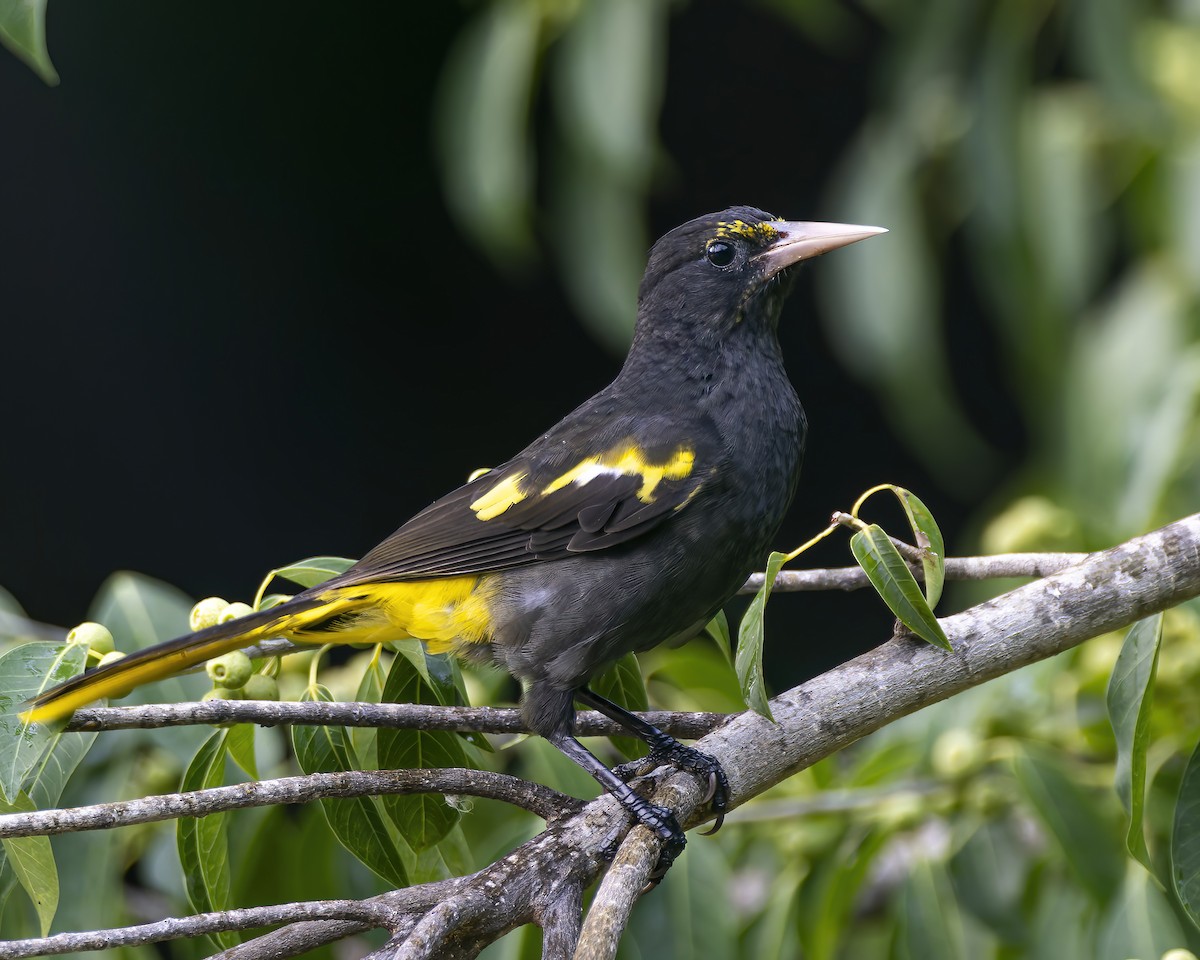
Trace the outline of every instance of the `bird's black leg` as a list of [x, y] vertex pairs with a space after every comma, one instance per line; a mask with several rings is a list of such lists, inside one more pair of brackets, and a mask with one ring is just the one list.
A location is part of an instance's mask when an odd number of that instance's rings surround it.
[[[727, 808], [730, 790], [728, 780], [719, 762], [707, 754], [685, 745], [621, 706], [583, 687], [576, 691], [576, 699], [620, 724], [640, 739], [647, 743], [650, 748], [649, 762], [669, 764], [696, 774], [709, 783], [706, 801], [710, 801], [716, 818], [710, 834], [720, 828]], [[616, 773], [631, 772], [618, 767]], [[634, 769], [640, 768], [644, 762], [638, 762]]]
[[660, 878], [684, 849], [686, 837], [673, 813], [664, 807], [654, 804], [638, 794], [623, 780], [618, 777], [573, 737], [566, 733], [560, 732], [547, 738], [557, 748], [597, 780], [606, 791], [614, 796], [638, 821], [656, 834], [663, 842], [663, 849], [654, 872], [654, 878]]

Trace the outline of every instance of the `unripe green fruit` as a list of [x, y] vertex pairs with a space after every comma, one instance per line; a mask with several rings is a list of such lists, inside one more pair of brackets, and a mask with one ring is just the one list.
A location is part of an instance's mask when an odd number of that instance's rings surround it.
[[110, 631], [101, 624], [93, 622], [84, 622], [73, 628], [67, 635], [67, 643], [86, 646], [99, 657], [114, 650], [114, 640]]
[[103, 667], [116, 662], [122, 659], [126, 656], [125, 652], [112, 650], [103, 655], [99, 661], [98, 666]]
[[189, 619], [189, 625], [192, 631], [197, 631], [217, 624], [222, 613], [229, 605], [224, 599], [217, 597], [210, 597], [197, 602], [190, 612]]
[[217, 686], [203, 694], [202, 701], [221, 700], [242, 700], [247, 699], [243, 688], [228, 688], [221, 686]]
[[218, 618], [218, 623], [226, 623], [254, 612], [250, 605], [243, 602], [234, 602], [227, 605]]
[[252, 675], [253, 669], [250, 658], [243, 651], [233, 651], [208, 662], [206, 669], [208, 674], [216, 686], [234, 689], [242, 687]]
[[278, 684], [274, 678], [257, 673], [252, 675], [241, 689], [247, 700], [279, 701], [280, 697]]

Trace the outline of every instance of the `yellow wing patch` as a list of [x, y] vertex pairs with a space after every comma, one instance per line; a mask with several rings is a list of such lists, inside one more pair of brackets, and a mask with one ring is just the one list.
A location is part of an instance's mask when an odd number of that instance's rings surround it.
[[647, 460], [642, 452], [633, 444], [584, 460], [545, 486], [541, 491], [541, 495], [548, 495], [572, 483], [586, 483], [599, 476], [612, 475], [640, 476], [643, 480], [635, 496], [645, 504], [653, 501], [655, 488], [665, 479], [672, 480], [685, 478], [691, 473], [694, 462], [694, 451], [681, 447], [664, 463], [656, 464]]
[[[680, 447], [665, 461], [660, 463], [652, 462], [635, 444], [627, 444], [583, 460], [538, 490], [538, 496], [547, 496], [573, 483], [583, 484], [602, 476], [638, 476], [642, 481], [636, 493], [637, 498], [644, 503], [653, 502], [656, 488], [665, 480], [685, 479], [693, 470], [695, 455], [691, 449]], [[527, 476], [524, 472], [506, 478], [471, 503], [470, 507], [481, 521], [492, 520], [531, 495], [521, 487]]]
[[761, 222], [754, 224], [749, 224], [740, 219], [732, 221], [718, 221], [716, 237], [721, 238], [732, 236], [736, 236], [744, 238], [758, 245], [766, 245], [778, 239], [778, 231], [767, 222]]
[[477, 518], [484, 521], [491, 520], [526, 498], [527, 494], [521, 489], [520, 482], [526, 478], [523, 472], [505, 478], [470, 504], [470, 509], [475, 512]]

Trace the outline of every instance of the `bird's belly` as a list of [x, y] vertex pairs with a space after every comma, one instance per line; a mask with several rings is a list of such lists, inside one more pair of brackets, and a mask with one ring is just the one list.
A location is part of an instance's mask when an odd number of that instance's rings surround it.
[[687, 556], [686, 546], [679, 545], [679, 556], [661, 548], [629, 551], [623, 555], [581, 556], [504, 572], [489, 601], [494, 658], [512, 673], [526, 681], [547, 681], [561, 689], [573, 689], [583, 684], [608, 663], [629, 652], [648, 649], [706, 622], [743, 581], [752, 561], [709, 552], [710, 556]]

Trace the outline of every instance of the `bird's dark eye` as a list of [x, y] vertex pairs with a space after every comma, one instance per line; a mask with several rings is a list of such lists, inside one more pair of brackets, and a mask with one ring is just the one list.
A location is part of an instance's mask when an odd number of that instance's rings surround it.
[[736, 252], [733, 245], [720, 241], [711, 241], [706, 247], [706, 255], [709, 262], [719, 268], [727, 267], [734, 261]]

